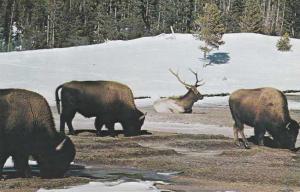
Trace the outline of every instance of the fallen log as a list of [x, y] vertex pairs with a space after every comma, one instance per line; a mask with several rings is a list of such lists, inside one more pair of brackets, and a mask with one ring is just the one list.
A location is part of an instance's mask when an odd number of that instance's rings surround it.
[[300, 90], [287, 90], [283, 91], [283, 93], [296, 93], [300, 92]]
[[[215, 94], [203, 94], [203, 97], [223, 97], [228, 96], [232, 93], [219, 93]], [[289, 93], [300, 93], [300, 90], [283, 90], [285, 91], [281, 91], [286, 94]], [[138, 97], [134, 97], [134, 99], [148, 99], [152, 97], [149, 96], [142, 96]], [[166, 98], [171, 98], [169, 97], [162, 96], [161, 98], [160, 96], [161, 99]], [[172, 96], [175, 97], [177, 96]]]
[[230, 95], [230, 93], [220, 93], [216, 94], [203, 94], [203, 97], [224, 97]]
[[134, 97], [134, 99], [147, 99], [152, 97], [149, 96], [141, 96], [137, 97]]

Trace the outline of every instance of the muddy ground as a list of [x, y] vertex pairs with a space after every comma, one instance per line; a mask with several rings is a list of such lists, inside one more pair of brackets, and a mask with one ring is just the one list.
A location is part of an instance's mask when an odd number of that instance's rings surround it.
[[[195, 106], [193, 114], [182, 115], [170, 114], [156, 114], [150, 106], [141, 109], [148, 112], [147, 119], [144, 128], [144, 135], [130, 138], [123, 137], [122, 132], [116, 138], [106, 137], [96, 137], [93, 131], [93, 119], [74, 118], [74, 126], [78, 131], [78, 135], [71, 137], [76, 146], [77, 152], [75, 163], [79, 165], [83, 165], [92, 170], [94, 174], [90, 174], [79, 166], [72, 166], [72, 171], [68, 172], [66, 178], [49, 180], [39, 178], [37, 173], [32, 179], [25, 179], [15, 178], [14, 174], [5, 170], [6, 181], [0, 181], [0, 191], [14, 192], [18, 191], [35, 191], [39, 188], [61, 188], [65, 186], [77, 185], [94, 180], [108, 180], [113, 178], [104, 176], [111, 170], [123, 170], [115, 173], [115, 178], [147, 179], [145, 173], [170, 172], [178, 173], [171, 177], [165, 178], [169, 185], [159, 186], [160, 188], [183, 192], [219, 191], [271, 191], [300, 191], [300, 152], [295, 153], [288, 150], [275, 149], [268, 147], [259, 147], [254, 145], [248, 150], [234, 146], [230, 137], [232, 133], [232, 121], [228, 108], [223, 106], [203, 107]], [[291, 111], [291, 116], [300, 122], [300, 111]], [[252, 136], [253, 129], [247, 128], [247, 135]], [[102, 170], [101, 176], [95, 175], [95, 170]], [[56, 125], [58, 122], [58, 115], [55, 114]], [[140, 172], [127, 171], [135, 169]]]

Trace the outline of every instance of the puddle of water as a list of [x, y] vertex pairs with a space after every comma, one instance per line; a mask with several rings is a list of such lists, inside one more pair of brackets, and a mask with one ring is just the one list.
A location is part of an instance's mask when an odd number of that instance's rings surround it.
[[161, 181], [166, 182], [170, 182], [173, 175], [175, 175], [175, 172], [167, 173], [161, 174], [163, 173], [157, 173], [153, 171], [147, 171], [131, 168], [112, 168], [92, 167], [91, 166], [84, 169], [70, 169], [66, 174], [66, 176], [71, 176], [86, 177], [94, 179], [108, 181], [123, 180], [127, 181], [136, 180]]
[[[158, 181], [167, 182], [167, 183], [171, 182], [171, 177], [175, 175], [180, 174], [179, 172], [161, 173], [157, 173], [153, 171], [146, 171], [133, 168], [107, 168], [92, 166], [88, 166], [86, 167], [82, 165], [76, 164], [71, 164], [69, 169], [65, 175], [66, 176], [84, 177], [104, 181], [115, 181], [120, 180], [128, 182], [133, 181], [139, 180], [144, 181]], [[13, 166], [11, 159], [10, 158], [7, 164], [3, 169], [3, 174], [14, 174], [16, 171]], [[34, 162], [29, 164], [33, 175], [39, 176], [40, 171], [38, 165]]]

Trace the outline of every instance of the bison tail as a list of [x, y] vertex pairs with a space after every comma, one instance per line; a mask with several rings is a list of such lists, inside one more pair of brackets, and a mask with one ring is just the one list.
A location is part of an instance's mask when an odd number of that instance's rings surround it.
[[59, 90], [64, 86], [62, 85], [61, 85], [57, 87], [55, 92], [56, 104], [58, 112], [59, 115], [60, 113], [60, 105]]

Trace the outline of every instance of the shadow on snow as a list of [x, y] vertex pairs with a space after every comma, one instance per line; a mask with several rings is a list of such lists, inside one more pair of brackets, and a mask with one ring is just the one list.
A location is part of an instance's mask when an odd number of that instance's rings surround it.
[[205, 67], [207, 66], [216, 65], [229, 64], [227, 63], [231, 60], [230, 59], [229, 53], [225, 52], [217, 52], [219, 53], [215, 53], [208, 55], [206, 59], [201, 58], [200, 60], [206, 62], [208, 62], [203, 65]]

